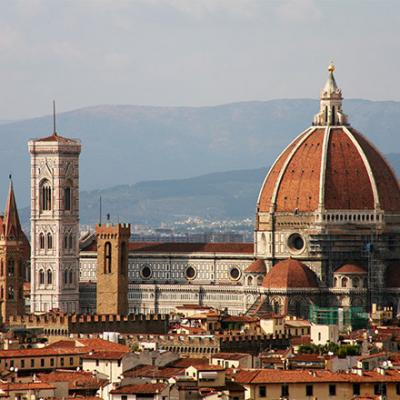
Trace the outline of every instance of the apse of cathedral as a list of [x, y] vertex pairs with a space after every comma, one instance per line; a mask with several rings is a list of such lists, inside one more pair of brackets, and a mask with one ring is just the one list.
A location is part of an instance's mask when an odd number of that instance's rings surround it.
[[78, 249], [79, 207], [79, 164], [80, 142], [56, 135], [30, 142], [29, 147], [32, 157], [32, 312], [42, 312], [56, 308], [69, 312], [94, 313], [97, 306], [108, 312], [129, 313], [168, 313], [175, 310], [177, 305], [193, 304], [227, 310], [232, 314], [254, 314], [265, 311], [307, 316], [310, 305], [329, 306], [354, 306], [368, 308], [373, 304], [397, 306], [400, 290], [400, 278], [397, 272], [400, 255], [400, 189], [393, 171], [380, 153], [362, 134], [352, 127], [342, 105], [342, 93], [335, 81], [334, 66], [330, 64], [327, 81], [320, 94], [320, 109], [309, 128], [300, 133], [282, 152], [271, 167], [262, 185], [256, 206], [255, 243], [151, 243], [127, 242], [129, 226], [98, 225], [97, 234], [82, 238]]

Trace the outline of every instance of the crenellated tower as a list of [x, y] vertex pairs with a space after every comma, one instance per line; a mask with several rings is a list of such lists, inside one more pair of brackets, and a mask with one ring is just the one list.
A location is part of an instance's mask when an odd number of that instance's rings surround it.
[[128, 315], [128, 250], [130, 234], [130, 224], [117, 224], [115, 225], [107, 223], [108, 224], [100, 224], [96, 226], [97, 247], [97, 314], [115, 314]]
[[36, 313], [46, 312], [53, 309], [70, 313], [79, 311], [79, 160], [81, 146], [80, 141], [63, 137], [54, 132], [51, 136], [29, 141], [29, 151], [31, 155], [31, 303], [31, 312]]

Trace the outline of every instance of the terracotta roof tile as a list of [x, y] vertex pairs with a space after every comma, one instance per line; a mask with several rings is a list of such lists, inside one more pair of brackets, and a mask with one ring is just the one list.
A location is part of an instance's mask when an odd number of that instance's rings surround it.
[[266, 272], [266, 266], [264, 260], [260, 259], [257, 259], [247, 267], [244, 271], [246, 273], [260, 273], [265, 274]]
[[109, 393], [113, 394], [154, 394], [162, 392], [167, 386], [166, 384], [156, 383], [158, 384], [145, 383], [147, 384], [143, 384], [129, 385], [114, 389]]
[[349, 274], [367, 274], [367, 271], [361, 266], [357, 264], [344, 264], [336, 270], [335, 271], [334, 273]]
[[315, 273], [305, 265], [299, 261], [291, 258], [279, 262], [268, 272], [263, 281], [262, 286], [266, 288], [318, 288], [319, 286], [318, 279]]

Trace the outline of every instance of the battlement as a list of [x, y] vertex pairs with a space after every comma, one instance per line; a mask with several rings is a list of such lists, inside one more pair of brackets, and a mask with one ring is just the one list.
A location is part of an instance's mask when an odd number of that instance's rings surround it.
[[131, 225], [127, 223], [119, 223], [115, 224], [111, 223], [106, 223], [104, 224], [97, 224], [96, 227], [96, 233], [97, 237], [102, 239], [115, 238], [117, 235], [130, 238], [131, 229]]
[[73, 333], [100, 333], [105, 331], [125, 333], [131, 333], [129, 332], [140, 333], [145, 332], [162, 334], [168, 331], [169, 316], [161, 314], [139, 314], [119, 315], [105, 314], [101, 315], [97, 314], [74, 314], [50, 313], [38, 315], [32, 314], [13, 316], [9, 317], [9, 327], [42, 328], [48, 334], [67, 335]]

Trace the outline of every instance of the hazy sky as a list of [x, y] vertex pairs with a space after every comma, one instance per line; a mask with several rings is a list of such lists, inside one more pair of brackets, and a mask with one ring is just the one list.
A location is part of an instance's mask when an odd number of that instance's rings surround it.
[[337, 79], [346, 97], [400, 100], [400, 0], [291, 1], [247, 0], [90, 0], [83, 1], [39, 0], [0, 0], [0, 119], [10, 119], [42, 115], [51, 112], [51, 99], [56, 98], [59, 111], [100, 104], [132, 104], [197, 106], [247, 100], [265, 100], [276, 98], [317, 97], [326, 77], [326, 70], [330, 60], [334, 60], [337, 67]]

